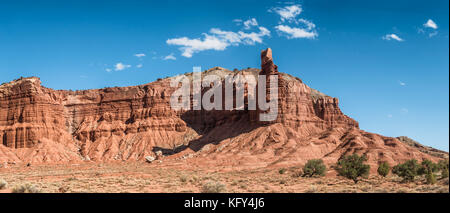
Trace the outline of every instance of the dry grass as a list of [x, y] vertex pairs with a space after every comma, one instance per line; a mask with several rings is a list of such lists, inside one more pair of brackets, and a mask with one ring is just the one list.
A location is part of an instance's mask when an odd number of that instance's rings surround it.
[[214, 182], [210, 181], [208, 182], [202, 186], [202, 188], [201, 192], [204, 193], [222, 193], [226, 191], [226, 189], [225, 185], [219, 182]]
[[13, 193], [41, 193], [42, 191], [38, 187], [34, 185], [29, 183], [26, 183], [22, 185], [17, 185], [13, 187], [12, 192]]
[[0, 190], [5, 189], [8, 185], [8, 184], [5, 180], [1, 179], [0, 180]]

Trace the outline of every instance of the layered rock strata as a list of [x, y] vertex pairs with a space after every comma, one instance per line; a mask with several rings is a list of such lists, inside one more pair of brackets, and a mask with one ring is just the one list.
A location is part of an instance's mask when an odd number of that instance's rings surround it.
[[[322, 157], [328, 165], [336, 162], [341, 156], [353, 153], [366, 154], [371, 164], [387, 161], [393, 164], [412, 158], [438, 160], [437, 156], [431, 156], [394, 138], [386, 137], [360, 130], [357, 122], [341, 112], [338, 99], [328, 96], [310, 88], [298, 78], [278, 71], [278, 67], [274, 64], [271, 48], [261, 52], [261, 69], [247, 69], [234, 72], [218, 67], [205, 71], [201, 75], [214, 74], [223, 77], [227, 75], [278, 75], [278, 111], [276, 119], [271, 122], [259, 122], [257, 118], [261, 110], [252, 110], [248, 108], [248, 99], [245, 100], [244, 110], [173, 110], [170, 105], [171, 94], [178, 88], [170, 87], [171, 78], [162, 79], [145, 85], [77, 91], [54, 90], [42, 86], [39, 77], [23, 78], [0, 85], [0, 162], [60, 163], [86, 161], [110, 161], [145, 160], [145, 156], [156, 156], [159, 152], [168, 159], [177, 160], [189, 160], [190, 164], [247, 167], [278, 165], [302, 165], [309, 159]], [[203, 88], [202, 93], [206, 92], [209, 88]], [[248, 97], [247, 89], [244, 96]]]

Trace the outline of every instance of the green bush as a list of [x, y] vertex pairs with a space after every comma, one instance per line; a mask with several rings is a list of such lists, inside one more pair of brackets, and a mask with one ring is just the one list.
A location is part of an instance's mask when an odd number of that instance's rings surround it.
[[449, 163], [448, 159], [446, 160], [440, 160], [437, 165], [438, 165], [439, 169], [441, 172], [441, 178], [445, 178], [449, 177]]
[[340, 160], [338, 161], [336, 169], [339, 175], [348, 178], [352, 180], [356, 183], [358, 182], [360, 177], [365, 178], [367, 178], [369, 174], [370, 169], [369, 165], [364, 164], [364, 162], [368, 160], [366, 156], [361, 156], [361, 157], [356, 154], [352, 154], [354, 155], [345, 156]]
[[447, 169], [445, 169], [441, 171], [441, 178], [448, 178], [449, 176], [449, 170]]
[[379, 175], [382, 175], [380, 176], [386, 177], [389, 173], [391, 168], [389, 164], [386, 162], [382, 162], [379, 166], [377, 171]]
[[445, 160], [440, 160], [437, 165], [438, 165], [438, 167], [440, 170], [447, 169], [448, 171], [449, 167], [449, 160], [447, 159]]
[[434, 173], [432, 172], [437, 172], [439, 170], [439, 166], [431, 161], [427, 159], [426, 158], [423, 162], [422, 160], [421, 166], [422, 166], [419, 170], [419, 175], [428, 174], [429, 172]]
[[278, 174], [283, 174], [287, 171], [286, 170], [285, 168], [281, 168], [281, 170], [280, 168], [278, 172], [280, 173]]
[[436, 182], [436, 178], [434, 174], [431, 170], [428, 170], [426, 174], [426, 180], [427, 184], [435, 184]]
[[311, 177], [316, 176], [324, 176], [326, 171], [326, 167], [321, 159], [311, 159], [313, 160], [308, 160], [308, 161], [303, 168], [303, 176]]
[[417, 160], [413, 159], [411, 159], [402, 164], [397, 164], [399, 165], [394, 166], [392, 172], [400, 177], [402, 177], [404, 182], [407, 182], [414, 181], [414, 178], [419, 175], [419, 171], [422, 167], [417, 163]]

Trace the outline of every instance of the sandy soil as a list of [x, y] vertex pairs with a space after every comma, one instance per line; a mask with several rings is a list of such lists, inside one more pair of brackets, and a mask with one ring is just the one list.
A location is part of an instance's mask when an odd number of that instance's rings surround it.
[[245, 193], [254, 192], [262, 192], [291, 193], [295, 192], [318, 193], [342, 192], [347, 193], [382, 193], [386, 192], [399, 193], [426, 193], [430, 192], [449, 193], [448, 179], [439, 180], [436, 185], [426, 185], [423, 179], [418, 178], [415, 183], [401, 183], [401, 179], [395, 176], [384, 178], [377, 175], [372, 175], [367, 179], [355, 184], [351, 181], [341, 177], [336, 177], [334, 171], [329, 171], [326, 177], [316, 178], [310, 178], [298, 177], [299, 168], [274, 168], [246, 169], [235, 171], [225, 168], [208, 169], [194, 168], [187, 168], [186, 165], [137, 162], [133, 163], [87, 163], [67, 165], [11, 165], [7, 168], [0, 168], [0, 178], [7, 182], [8, 186], [0, 192], [11, 192], [14, 187], [30, 183], [43, 192], [53, 193], [64, 192], [117, 192], [121, 193], [146, 192], [159, 192], [163, 193], [180, 192], [203, 192], [216, 189], [222, 192], [241, 192]]
[[7, 182], [8, 186], [0, 192], [11, 192], [13, 187], [30, 183], [43, 192], [51, 193], [66, 192], [85, 192], [90, 193], [103, 192], [132, 193], [137, 192], [141, 193], [152, 192], [164, 193], [181, 192], [192, 192], [197, 193], [215, 189], [221, 192], [234, 192], [245, 193], [254, 192], [266, 193], [270, 192], [281, 193], [330, 193], [334, 192], [355, 193], [382, 193], [386, 192], [393, 193], [449, 193], [448, 179], [440, 179], [436, 185], [426, 185], [423, 178], [419, 178], [413, 183], [402, 183], [400, 178], [392, 175], [386, 178], [376, 175], [372, 175], [367, 179], [355, 184], [351, 181], [341, 177], [337, 177], [334, 171], [329, 171], [326, 177], [312, 178], [298, 177], [299, 168], [272, 168], [246, 169], [235, 171], [229, 168], [218, 168], [212, 169], [190, 168], [182, 164], [147, 163], [143, 162], [127, 163], [87, 163], [67, 165], [11, 165], [6, 168], [0, 168], [0, 178]]

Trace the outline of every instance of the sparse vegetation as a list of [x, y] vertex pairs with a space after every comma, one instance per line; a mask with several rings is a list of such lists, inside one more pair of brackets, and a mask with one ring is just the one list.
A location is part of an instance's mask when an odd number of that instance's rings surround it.
[[339, 175], [350, 179], [354, 181], [355, 185], [359, 180], [359, 178], [367, 178], [369, 174], [370, 169], [369, 165], [364, 164], [365, 161], [367, 161], [367, 157], [363, 155], [364, 156], [358, 156], [357, 154], [353, 154], [353, 155], [344, 156], [341, 160], [338, 161], [337, 166], [336, 168], [335, 168]]
[[436, 184], [436, 178], [434, 174], [431, 170], [427, 170], [426, 177], [426, 183], [429, 184]]
[[440, 160], [437, 165], [438, 165], [438, 168], [442, 170], [443, 169], [447, 169], [448, 171], [449, 167], [449, 160], [447, 159], [445, 160]]
[[30, 184], [31, 183], [27, 183], [22, 185], [18, 185], [14, 187], [13, 186], [12, 193], [41, 193], [41, 190], [34, 185]]
[[303, 169], [303, 176], [309, 177], [318, 176], [324, 176], [326, 171], [326, 167], [321, 159], [311, 159], [313, 160], [308, 160]]
[[183, 175], [180, 177], [180, 181], [184, 183], [185, 182], [187, 182], [188, 178], [187, 176]]
[[8, 184], [5, 180], [1, 179], [0, 180], [0, 190], [5, 189], [8, 185]]
[[382, 162], [379, 166], [377, 170], [378, 174], [384, 177], [386, 177], [389, 173], [391, 168], [389, 164], [386, 162]]
[[280, 173], [278, 174], [283, 174], [287, 171], [286, 170], [285, 168], [281, 168], [281, 170], [280, 168], [278, 172]]
[[[74, 165], [70, 168], [64, 165], [34, 165], [18, 172], [14, 170], [3, 170], [0, 179], [8, 180], [8, 187], [0, 192], [11, 192], [13, 186], [28, 183], [36, 186], [44, 192], [58, 193], [122, 193], [160, 193], [189, 192], [198, 193], [202, 192], [213, 193], [220, 192], [243, 193], [283, 193], [287, 192], [300, 193], [308, 191], [311, 186], [316, 186], [311, 191], [329, 193], [358, 193], [362, 192], [369, 193], [391, 193], [401, 191], [408, 193], [448, 193], [448, 178], [441, 179], [440, 173], [434, 173], [437, 183], [432, 185], [425, 184], [426, 180], [425, 176], [415, 183], [400, 183], [397, 176], [382, 178], [377, 175], [372, 175], [362, 183], [361, 179], [356, 185], [351, 181], [344, 181], [340, 178], [333, 175], [320, 178], [299, 178], [302, 173], [303, 166], [286, 167], [286, 172], [283, 176], [278, 173], [281, 167], [275, 170], [268, 168], [258, 168], [246, 170], [221, 171], [200, 169], [193, 168], [188, 171], [174, 167], [153, 167], [144, 162], [139, 163], [113, 164], [105, 163], [100, 167], [95, 163]], [[103, 175], [96, 176], [97, 172]], [[183, 182], [186, 177], [186, 182]]]
[[421, 165], [423, 166], [419, 169], [419, 175], [425, 174], [426, 182], [428, 184], [436, 184], [436, 178], [434, 172], [436, 172], [440, 170], [440, 165], [438, 164], [436, 164], [431, 161], [426, 159], [427, 160], [422, 161]]
[[65, 193], [69, 191], [71, 189], [67, 186], [61, 186], [58, 190], [59, 193]]
[[419, 170], [419, 175], [421, 175], [435, 172], [439, 170], [439, 169], [438, 165], [427, 159], [426, 158], [423, 162], [422, 160], [421, 166], [422, 166]]
[[226, 188], [225, 185], [219, 182], [216, 182], [210, 181], [203, 185], [201, 192], [204, 193], [221, 193], [225, 192]]
[[440, 160], [437, 165], [438, 165], [438, 167], [441, 172], [441, 178], [448, 178], [449, 176], [449, 163], [448, 159], [446, 160]]
[[293, 178], [298, 178], [303, 176], [303, 172], [300, 170], [298, 171], [294, 171], [292, 175]]
[[419, 171], [422, 167], [416, 162], [418, 161], [414, 159], [410, 159], [412, 160], [409, 160], [404, 163], [394, 166], [392, 172], [402, 178], [404, 182], [409, 182], [414, 181], [415, 177], [419, 175]]
[[450, 177], [449, 176], [449, 170], [447, 169], [445, 169], [441, 171], [441, 177], [442, 179]]

